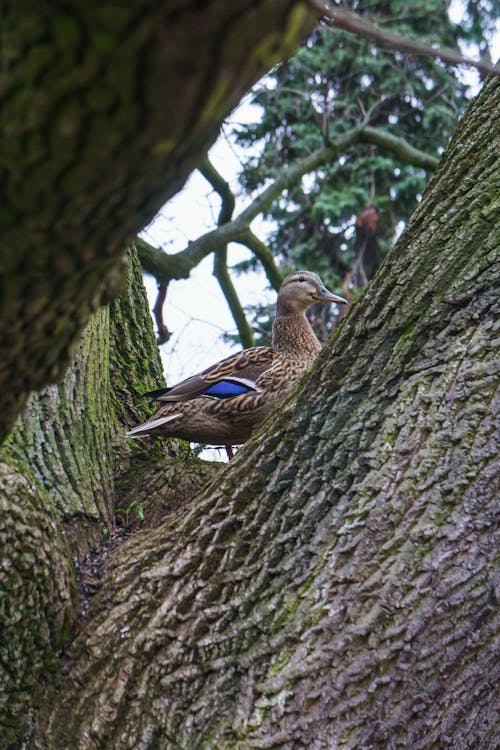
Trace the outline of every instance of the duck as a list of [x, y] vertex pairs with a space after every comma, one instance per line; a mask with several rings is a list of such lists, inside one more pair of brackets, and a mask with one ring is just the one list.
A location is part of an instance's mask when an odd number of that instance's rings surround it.
[[233, 457], [233, 447], [245, 443], [254, 433], [274, 407], [290, 394], [302, 376], [313, 364], [322, 347], [305, 314], [309, 307], [317, 303], [348, 304], [345, 299], [329, 291], [315, 272], [300, 270], [285, 276], [278, 293], [271, 346], [257, 346], [234, 353], [202, 371], [172, 386], [143, 394], [158, 405], [150, 419], [128, 431], [125, 436], [133, 439], [151, 436], [178, 438], [199, 444], [217, 446], [224, 445], [229, 459]]

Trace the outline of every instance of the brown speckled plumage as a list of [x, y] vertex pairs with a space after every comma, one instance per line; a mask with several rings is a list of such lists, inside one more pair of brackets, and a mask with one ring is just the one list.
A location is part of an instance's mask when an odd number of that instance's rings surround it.
[[[304, 313], [307, 308], [316, 302], [330, 302], [345, 303], [343, 299], [329, 292], [315, 273], [298, 271], [286, 277], [280, 289], [277, 301], [277, 313], [273, 328], [271, 347], [254, 347], [229, 356], [216, 364], [170, 388], [153, 392], [159, 406], [149, 421], [127, 433], [131, 437], [154, 435], [182, 438], [197, 443], [216, 445], [238, 445], [248, 440], [275, 405], [290, 393], [304, 372], [311, 367], [321, 347]], [[227, 395], [224, 388], [246, 390], [236, 395]], [[212, 395], [214, 387], [224, 391], [223, 395]]]

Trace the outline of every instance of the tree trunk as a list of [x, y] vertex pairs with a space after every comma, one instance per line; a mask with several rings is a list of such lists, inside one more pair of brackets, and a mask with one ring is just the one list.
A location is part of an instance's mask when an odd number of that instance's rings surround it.
[[[72, 365], [63, 382], [32, 396], [0, 456], [0, 535], [2, 554], [0, 577], [0, 750], [7, 748], [28, 729], [32, 707], [41, 697], [59, 667], [59, 655], [81, 615], [75, 579], [77, 573], [83, 593], [94, 590], [95, 558], [91, 557], [83, 575], [79, 573], [80, 563], [91, 549], [115, 533], [115, 509], [126, 511], [142, 492], [141, 504], [151, 524], [197, 492], [216, 467], [195, 471], [186, 450], [172, 443], [157, 446], [124, 440], [124, 428], [147, 418], [150, 408], [138, 405], [141, 392], [162, 385], [163, 373], [137, 257], [131, 252], [127, 267], [127, 294], [95, 314], [85, 332]], [[131, 528], [137, 521], [136, 512], [118, 516]]]
[[64, 655], [61, 682], [39, 710], [32, 747], [46, 750], [212, 748], [353, 749], [385, 748], [487, 750], [500, 744], [493, 690], [500, 676], [495, 654], [498, 631], [495, 589], [495, 504], [499, 490], [496, 435], [498, 363], [498, 235], [495, 231], [498, 129], [494, 116], [500, 101], [500, 84], [496, 79], [473, 101], [417, 211], [360, 303], [343, 322], [296, 393], [196, 500], [172, 513], [159, 527], [137, 534], [107, 550], [100, 587], [81, 630]]
[[298, 0], [242, 0], [181, 3], [170, 0], [131, 0], [125, 3], [89, 0], [84, 4], [37, 3], [18, 1], [4, 4], [2, 15], [2, 119], [4, 190], [2, 197], [2, 247], [0, 261], [0, 442], [6, 435], [29, 392], [60, 380], [71, 359], [78, 339], [92, 312], [115, 296], [120, 283], [119, 259], [124, 247], [180, 187], [216, 136], [221, 122], [245, 91], [280, 58], [291, 53], [313, 19]]

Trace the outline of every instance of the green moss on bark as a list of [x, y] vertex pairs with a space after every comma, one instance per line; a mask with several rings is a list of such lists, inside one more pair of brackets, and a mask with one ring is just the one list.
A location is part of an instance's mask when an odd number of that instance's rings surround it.
[[75, 597], [71, 556], [53, 503], [40, 485], [23, 477], [15, 465], [0, 464], [0, 546], [1, 550], [0, 575], [0, 750], [5, 750], [28, 730], [32, 707], [49, 689], [58, 671], [60, 652], [67, 641], [71, 630]]
[[[114, 527], [115, 485], [122, 471], [134, 473], [130, 468], [134, 455], [140, 462], [151, 449], [149, 440], [147, 445], [125, 439], [126, 428], [146, 419], [152, 407], [141, 400], [141, 393], [162, 386], [164, 378], [137, 256], [133, 247], [127, 254], [123, 267], [125, 288], [120, 298], [94, 315], [88, 325], [69, 370], [61, 384], [49, 387], [31, 397], [3, 451], [3, 456], [15, 458], [26, 475], [41, 483], [55, 505], [73, 544], [81, 555], [107, 537]], [[165, 460], [178, 454], [164, 445], [157, 448], [157, 454]]]
[[164, 380], [138, 261], [132, 248], [125, 263], [126, 292], [108, 308], [102, 308], [91, 319], [64, 381], [32, 396], [2, 452], [4, 464], [0, 464], [0, 545], [3, 551], [0, 566], [0, 683], [0, 750], [21, 737], [28, 724], [30, 712], [40, 697], [42, 704], [46, 701], [49, 682], [56, 676], [59, 652], [70, 633], [73, 619], [79, 617], [78, 600], [71, 596], [73, 559], [82, 561], [89, 549], [98, 547], [115, 528], [115, 506], [127, 505], [141, 493], [148, 499], [142, 501], [147, 514], [145, 524], [154, 525], [185, 501], [215, 472], [212, 465], [202, 472], [188, 456], [180, 461], [178, 446], [147, 441], [147, 445], [125, 439], [126, 427], [146, 418], [152, 407], [140, 403], [141, 392], [161, 386]]

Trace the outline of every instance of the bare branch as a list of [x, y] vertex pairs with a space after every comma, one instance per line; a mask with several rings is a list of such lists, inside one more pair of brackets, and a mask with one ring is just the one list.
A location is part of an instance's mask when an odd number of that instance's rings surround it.
[[168, 284], [158, 284], [158, 295], [153, 310], [154, 315], [157, 327], [158, 337], [158, 344], [160, 345], [167, 342], [170, 338], [171, 334], [163, 320], [163, 306], [166, 296]]
[[378, 44], [386, 44], [401, 52], [431, 57], [455, 65], [467, 65], [475, 68], [485, 75], [489, 74], [500, 75], [500, 68], [484, 62], [465, 57], [458, 52], [451, 49], [442, 47], [436, 48], [422, 41], [410, 39], [404, 36], [380, 29], [373, 23], [355, 13], [347, 11], [336, 6], [328, 7], [318, 0], [306, 0], [308, 6], [326, 23], [336, 28], [351, 32], [369, 39]]
[[[253, 332], [249, 324], [228, 270], [227, 261], [227, 244], [214, 252], [214, 258], [213, 273], [218, 282], [236, 325], [241, 343], [245, 349], [254, 345]], [[235, 197], [227, 182], [210, 161], [207, 154], [198, 169], [219, 195], [221, 199], [221, 207], [218, 219], [218, 226], [226, 225], [231, 220], [235, 205]]]
[[202, 235], [191, 243], [182, 251], [172, 254], [167, 254], [160, 248], [154, 247], [141, 238], [136, 238], [134, 242], [136, 246], [142, 266], [146, 272], [152, 274], [159, 282], [177, 279], [187, 279], [192, 271], [202, 260], [213, 252], [225, 246], [230, 241], [238, 242], [240, 237], [244, 235], [244, 229], [232, 221]]
[[437, 167], [439, 160], [433, 156], [413, 147], [404, 140], [382, 129], [364, 124], [337, 137], [321, 148], [282, 171], [279, 177], [263, 191], [235, 218], [202, 235], [191, 243], [183, 250], [174, 254], [166, 254], [160, 248], [155, 248], [141, 238], [137, 238], [135, 242], [141, 263], [145, 271], [155, 276], [160, 283], [165, 283], [172, 279], [188, 278], [191, 271], [202, 260], [210, 254], [226, 248], [229, 242], [237, 242], [251, 249], [262, 264], [273, 287], [277, 288], [281, 280], [273, 259], [265, 244], [258, 239], [250, 229], [251, 222], [268, 208], [282, 193], [287, 187], [296, 184], [301, 177], [326, 164], [330, 163], [348, 150], [351, 146], [362, 143], [375, 144], [398, 156], [401, 161], [432, 171]]
[[218, 219], [218, 226], [228, 223], [232, 218], [235, 206], [235, 197], [228, 183], [216, 169], [209, 159], [207, 153], [198, 167], [198, 170], [212, 186], [221, 198], [221, 207]]
[[162, 249], [152, 245], [141, 237], [136, 237], [134, 241], [143, 270], [155, 277], [160, 284], [165, 283], [173, 279], [178, 279], [189, 278], [190, 273], [197, 263], [192, 263], [187, 251], [189, 247], [180, 253], [170, 254], [165, 253]]
[[230, 310], [238, 330], [238, 334], [243, 347], [247, 348], [254, 345], [253, 331], [249, 324], [228, 270], [227, 263], [227, 247], [226, 249], [217, 251], [214, 255], [214, 263], [213, 272], [219, 284]]
[[268, 246], [248, 228], [244, 237], [240, 242], [251, 250], [261, 263], [265, 271], [268, 280], [272, 287], [278, 292], [283, 278], [274, 260], [274, 258]]
[[407, 141], [394, 135], [387, 131], [367, 125], [362, 130], [360, 137], [360, 141], [376, 145], [394, 154], [401, 162], [417, 166], [429, 171], [434, 171], [437, 167], [439, 163], [439, 159], [410, 145]]
[[327, 163], [346, 151], [352, 145], [359, 142], [360, 128], [355, 128], [341, 135], [327, 145], [315, 151], [308, 156], [282, 171], [279, 177], [267, 188], [239, 215], [235, 221], [239, 222], [247, 227], [256, 217], [267, 209], [272, 203], [287, 187], [295, 184], [304, 175]]

